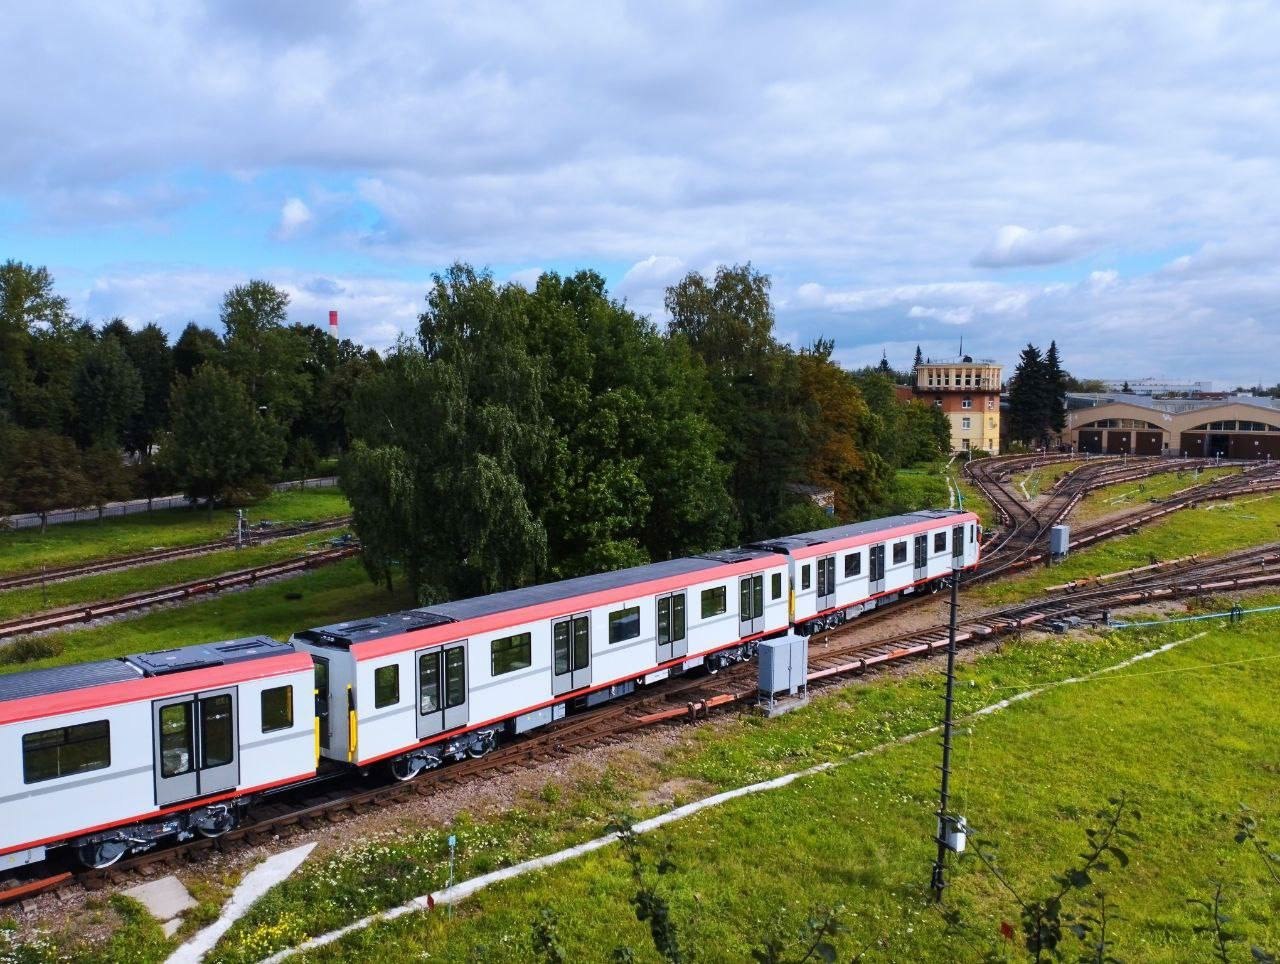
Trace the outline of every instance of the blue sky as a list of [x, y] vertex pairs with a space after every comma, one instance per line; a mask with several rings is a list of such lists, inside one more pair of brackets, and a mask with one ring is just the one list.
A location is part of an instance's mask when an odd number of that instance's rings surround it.
[[122, 2], [113, 4], [9, 5], [10, 48], [0, 61], [6, 140], [0, 152], [0, 256], [48, 265], [80, 315], [181, 328], [189, 319], [214, 324], [222, 292], [247, 278], [263, 277], [289, 290], [294, 320], [323, 323], [331, 307], [341, 311], [343, 333], [382, 348], [412, 326], [431, 275], [457, 258], [490, 267], [498, 278], [527, 284], [540, 271], [594, 267], [637, 309], [662, 321], [662, 289], [688, 271], [748, 260], [773, 278], [780, 333], [798, 344], [826, 334], [850, 366], [888, 357], [905, 366], [917, 343], [934, 356], [965, 348], [1010, 363], [1023, 343], [1057, 340], [1072, 371], [1094, 377], [1184, 376], [1230, 384], [1280, 381], [1280, 57], [1280, 9], [1268, 4], [1124, 3], [845, 4], [395, 3], [385, 0]]

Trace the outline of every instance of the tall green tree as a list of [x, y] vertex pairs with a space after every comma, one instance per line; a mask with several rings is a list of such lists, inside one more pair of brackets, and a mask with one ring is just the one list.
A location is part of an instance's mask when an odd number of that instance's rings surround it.
[[791, 352], [774, 338], [774, 314], [770, 296], [770, 279], [747, 264], [719, 268], [712, 280], [693, 272], [667, 290], [664, 302], [671, 319], [668, 330], [671, 337], [685, 342], [706, 367], [712, 399], [709, 414], [721, 436], [720, 460], [731, 466], [729, 490], [738, 515], [739, 538], [750, 540], [778, 534], [776, 520], [788, 502], [787, 483], [805, 481], [802, 395], [794, 379], [787, 378]]
[[174, 354], [164, 331], [154, 324], [149, 324], [131, 334], [125, 345], [126, 353], [138, 372], [141, 384], [142, 404], [127, 426], [124, 439], [127, 449], [141, 456], [144, 462], [149, 460], [152, 446], [168, 421], [170, 392], [174, 376]]
[[4, 500], [15, 512], [40, 514], [42, 532], [47, 530], [48, 513], [58, 509], [79, 507], [85, 503], [88, 485], [82, 471], [80, 454], [71, 439], [40, 430], [13, 433], [9, 447], [8, 458], [0, 484], [6, 493]]
[[286, 327], [288, 294], [265, 281], [253, 280], [246, 284], [232, 288], [225, 294], [220, 314], [224, 329], [225, 358], [228, 368], [243, 382], [254, 405], [283, 426], [289, 426], [303, 409], [307, 401], [310, 384], [303, 370], [307, 349], [306, 341], [295, 331]]
[[82, 447], [101, 445], [119, 448], [130, 425], [142, 409], [144, 398], [141, 377], [126, 353], [125, 348], [117, 337], [104, 335], [81, 356], [72, 380], [72, 391], [75, 408], [75, 438]]
[[458, 263], [436, 278], [419, 325], [417, 344], [402, 342], [387, 358], [385, 368], [359, 384], [351, 414], [353, 443], [342, 464], [342, 478], [364, 548], [362, 559], [372, 578], [390, 585], [397, 564], [422, 602], [489, 592], [531, 582], [547, 565], [547, 533], [529, 496], [544, 491], [553, 432], [543, 401], [550, 372], [521, 345], [523, 288], [496, 285], [490, 277]]
[[85, 483], [83, 502], [98, 509], [98, 522], [102, 522], [106, 505], [111, 502], [127, 499], [132, 493], [133, 473], [123, 460], [121, 450], [113, 445], [97, 444], [82, 453], [81, 462]]
[[45, 267], [39, 268], [11, 259], [0, 265], [0, 408], [14, 409], [18, 401], [30, 389], [33, 377], [28, 358], [35, 329], [40, 325], [62, 329], [69, 317], [67, 300], [54, 291], [54, 280]]
[[1009, 386], [1010, 415], [1009, 422], [1009, 433], [1011, 438], [1027, 443], [1037, 443], [1042, 441], [1047, 433], [1050, 401], [1044, 360], [1039, 349], [1029, 343], [1022, 351]]
[[199, 326], [193, 321], [186, 325], [173, 347], [173, 367], [176, 375], [189, 378], [201, 366], [208, 363], [221, 363], [225, 347], [217, 333], [210, 329]]
[[161, 456], [174, 481], [191, 500], [204, 500], [211, 515], [214, 500], [258, 489], [279, 473], [286, 445], [278, 427], [259, 413], [242, 385], [229, 373], [209, 363], [196, 370], [190, 378], [177, 380], [173, 389], [170, 432], [161, 443]]
[[1052, 340], [1044, 358], [1045, 396], [1046, 411], [1045, 415], [1047, 432], [1054, 435], [1060, 435], [1066, 424], [1066, 397], [1068, 376], [1062, 367], [1056, 340]]

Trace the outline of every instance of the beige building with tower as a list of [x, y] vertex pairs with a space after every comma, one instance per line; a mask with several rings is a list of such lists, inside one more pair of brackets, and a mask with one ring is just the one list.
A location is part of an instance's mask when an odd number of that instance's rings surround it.
[[1000, 396], [1002, 380], [1002, 367], [992, 360], [974, 360], [967, 355], [958, 359], [943, 361], [926, 360], [916, 368], [914, 393], [917, 398], [940, 409], [951, 423], [951, 448], [953, 452], [982, 451], [995, 455], [1000, 451]]

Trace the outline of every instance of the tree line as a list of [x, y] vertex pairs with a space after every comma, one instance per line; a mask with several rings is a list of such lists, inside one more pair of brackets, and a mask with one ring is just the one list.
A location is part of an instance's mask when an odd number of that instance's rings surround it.
[[252, 281], [227, 291], [220, 310], [221, 333], [190, 322], [172, 345], [162, 328], [151, 323], [134, 331], [119, 317], [97, 325], [73, 315], [47, 270], [11, 260], [0, 266], [0, 511], [39, 512], [43, 520], [52, 509], [103, 505], [116, 499], [181, 492], [212, 507], [216, 499], [256, 499], [287, 467], [303, 475], [312, 472], [322, 457], [338, 454], [346, 445], [346, 406], [358, 381], [382, 363], [377, 353], [308, 325], [287, 324], [288, 295], [265, 281]]
[[[948, 423], [928, 405], [896, 399], [892, 377], [873, 369], [849, 373], [832, 360], [833, 343], [823, 339], [797, 351], [777, 339], [769, 278], [747, 264], [721, 268], [710, 278], [693, 272], [665, 291], [668, 323], [663, 330], [610, 295], [600, 274], [543, 274], [533, 289], [495, 282], [491, 274], [457, 263], [435, 278], [417, 328], [357, 385], [347, 414], [351, 445], [340, 469], [371, 578], [389, 584], [400, 573], [423, 603], [504, 589], [532, 582], [630, 566], [892, 510], [896, 468], [937, 458], [948, 448]], [[799, 484], [833, 492], [836, 521], [795, 490]]]

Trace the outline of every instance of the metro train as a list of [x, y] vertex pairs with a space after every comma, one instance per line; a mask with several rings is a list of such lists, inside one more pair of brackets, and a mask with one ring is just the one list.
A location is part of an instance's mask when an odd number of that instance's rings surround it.
[[170, 837], [218, 836], [237, 825], [251, 805], [265, 796], [340, 772], [385, 764], [396, 779], [407, 780], [448, 760], [485, 754], [505, 736], [518, 735], [679, 673], [700, 669], [710, 672], [752, 658], [759, 640], [793, 630], [809, 636], [909, 593], [934, 590], [951, 570], [977, 566], [981, 534], [977, 516], [961, 510], [929, 510], [809, 532], [741, 547], [300, 631], [287, 642], [255, 637], [0, 676], [0, 871], [37, 863], [55, 848], [68, 848], [86, 866], [101, 868]]

